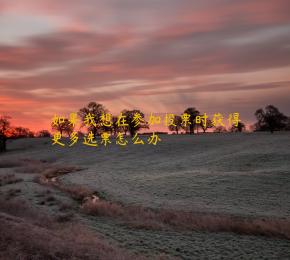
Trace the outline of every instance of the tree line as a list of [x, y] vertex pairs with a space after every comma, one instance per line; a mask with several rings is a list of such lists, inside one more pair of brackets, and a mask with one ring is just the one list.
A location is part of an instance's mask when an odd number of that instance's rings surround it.
[[[118, 132], [122, 132], [126, 135], [129, 134], [133, 137], [140, 129], [149, 129], [149, 124], [145, 121], [145, 117], [144, 113], [137, 109], [131, 110], [124, 110], [121, 112], [127, 124], [126, 126], [120, 126], [117, 124], [118, 116], [112, 116], [110, 126], [103, 125], [100, 119], [103, 114], [107, 114], [109, 111], [101, 104], [94, 102], [90, 102], [89, 104], [78, 111], [78, 117], [84, 122], [86, 115], [90, 114], [94, 117], [95, 123], [94, 125], [86, 126], [83, 122], [79, 130], [79, 134], [83, 135], [82, 129], [85, 127], [88, 132], [92, 132], [96, 136], [97, 136], [104, 132], [108, 132], [112, 135], [116, 135]], [[173, 119], [174, 125], [168, 126], [169, 131], [179, 134], [182, 130], [187, 134], [193, 134], [202, 131], [204, 134], [209, 128], [214, 132], [220, 133], [223, 132], [242, 132], [246, 128], [244, 123], [239, 121], [237, 125], [233, 125], [228, 129], [223, 126], [214, 126], [211, 118], [206, 118], [206, 124], [196, 124], [196, 118], [202, 114], [194, 107], [190, 107], [184, 110], [184, 113], [189, 115], [189, 124], [186, 126], [182, 125], [182, 119], [181, 115], [174, 115]], [[271, 132], [284, 130], [289, 132], [290, 128], [290, 117], [287, 116], [280, 112], [278, 108], [272, 105], [267, 105], [264, 110], [261, 108], [255, 111], [255, 115], [257, 122], [251, 126], [251, 131], [269, 131]], [[7, 139], [12, 139], [34, 137], [51, 137], [51, 134], [49, 130], [42, 130], [35, 133], [24, 127], [12, 127], [9, 116], [0, 116], [0, 152], [6, 151], [6, 143]], [[62, 135], [70, 136], [75, 130], [75, 126], [71, 124], [67, 117], [63, 121], [51, 126], [52, 131], [58, 131]], [[140, 116], [142, 123], [136, 125], [134, 121], [134, 116], [137, 112]]]

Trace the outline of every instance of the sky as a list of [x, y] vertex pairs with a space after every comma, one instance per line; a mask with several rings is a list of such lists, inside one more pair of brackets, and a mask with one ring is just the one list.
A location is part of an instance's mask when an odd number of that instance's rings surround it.
[[77, 111], [92, 101], [103, 104], [113, 114], [117, 114], [124, 109], [139, 109], [145, 113], [168, 113], [181, 114], [188, 107], [195, 107], [202, 113], [213, 114], [219, 112], [225, 115], [239, 111], [241, 120], [249, 124], [255, 121], [254, 113], [258, 108], [273, 104], [286, 114], [290, 114], [290, 0], [214, 0], [90, 0], [0, 0], [0, 114], [12, 116], [12, 124], [27, 127], [33, 130], [49, 129], [52, 117], [56, 114], [65, 116]]

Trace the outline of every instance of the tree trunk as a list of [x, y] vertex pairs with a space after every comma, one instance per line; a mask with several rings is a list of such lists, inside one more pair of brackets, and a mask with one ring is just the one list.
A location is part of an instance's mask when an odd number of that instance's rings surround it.
[[190, 134], [194, 134], [194, 127], [192, 123], [189, 127], [190, 129]]
[[130, 136], [133, 137], [134, 137], [135, 133], [134, 129], [130, 129], [129, 132], [130, 132]]
[[98, 137], [97, 136], [97, 128], [94, 127], [92, 130], [94, 138]]
[[6, 137], [4, 137], [3, 144], [3, 151], [5, 152], [7, 150], [6, 147], [6, 139], [7, 141]]
[[0, 136], [0, 152], [5, 152], [6, 150], [6, 137], [1, 135]]

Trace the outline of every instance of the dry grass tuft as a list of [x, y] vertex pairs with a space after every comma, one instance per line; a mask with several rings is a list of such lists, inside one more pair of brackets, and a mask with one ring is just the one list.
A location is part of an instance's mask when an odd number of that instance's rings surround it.
[[21, 166], [23, 164], [19, 161], [18, 161], [7, 159], [2, 159], [0, 162], [0, 168], [12, 168]]
[[270, 218], [253, 218], [239, 217], [223, 214], [195, 213], [178, 211], [161, 209], [155, 210], [138, 206], [123, 206], [123, 205], [106, 201], [99, 201], [95, 203], [88, 201], [82, 205], [82, 211], [87, 214], [98, 216], [106, 216], [119, 219], [123, 221], [128, 225], [135, 228], [148, 229], [154, 229], [158, 230], [163, 229], [203, 231], [216, 232], [231, 232], [243, 235], [258, 235], [281, 238], [290, 239], [290, 220]]
[[70, 211], [75, 209], [75, 207], [72, 203], [68, 203], [60, 202], [59, 209], [59, 210], [63, 212], [64, 211]]
[[[90, 200], [86, 201], [81, 205], [81, 209], [84, 213], [97, 216], [105, 216], [122, 220], [128, 225], [135, 228], [154, 229], [194, 230], [198, 231], [221, 232], [231, 232], [244, 235], [260, 235], [290, 239], [290, 220], [274, 218], [254, 218], [238, 217], [224, 214], [194, 213], [181, 211], [160, 209], [156, 210], [139, 206], [125, 206], [121, 204], [108, 201], [101, 198], [101, 199], [94, 202]], [[64, 184], [59, 181], [49, 183], [49, 179], [71, 172], [81, 170], [77, 167], [51, 167], [45, 170], [42, 175], [35, 180], [41, 184], [50, 185], [68, 194], [74, 199], [78, 201], [83, 202], [85, 198], [89, 197], [94, 194], [91, 190], [80, 185], [68, 185]]]
[[21, 191], [21, 189], [9, 189], [7, 192], [6, 196], [5, 196], [7, 200], [11, 199], [19, 195], [20, 195]]
[[126, 212], [125, 211], [124, 207], [118, 204], [102, 200], [101, 200], [96, 203], [93, 203], [90, 201], [85, 202], [82, 206], [82, 211], [87, 214], [98, 216], [106, 216], [116, 218], [120, 217], [124, 217]]
[[82, 170], [81, 168], [73, 166], [65, 166], [67, 167], [61, 166], [51, 166], [43, 171], [42, 170], [42, 174], [47, 178], [60, 177], [58, 176], [64, 175], [69, 173], [78, 171]]
[[89, 196], [92, 192], [91, 190], [80, 185], [74, 185], [76, 184], [68, 185], [64, 185], [60, 183], [54, 183], [56, 184], [52, 184], [60, 190], [70, 195], [70, 197], [78, 201], [82, 201], [85, 197]]
[[56, 218], [49, 217], [36, 212], [21, 201], [7, 202], [0, 200], [0, 249], [0, 259], [92, 259], [115, 259], [119, 260], [132, 259], [145, 259], [136, 255], [131, 255], [119, 248], [108, 244], [84, 227], [78, 224], [72, 222], [68, 222], [70, 217], [69, 215]]
[[18, 178], [13, 174], [4, 174], [6, 175], [1, 175], [0, 178], [0, 186], [1, 186], [17, 183], [23, 181], [23, 179], [19, 178]]
[[55, 218], [57, 222], [61, 223], [65, 222], [69, 222], [73, 220], [74, 216], [74, 214], [72, 213], [66, 213], [64, 214], [60, 214]]

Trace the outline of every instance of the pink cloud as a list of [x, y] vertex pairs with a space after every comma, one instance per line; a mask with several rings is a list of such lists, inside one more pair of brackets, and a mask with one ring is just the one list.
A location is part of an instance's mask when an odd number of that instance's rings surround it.
[[[271, 70], [285, 69], [290, 66], [289, 52], [290, 40], [288, 27], [290, 23], [289, 1], [282, 0], [274, 1], [193, 1], [182, 0], [178, 1], [140, 1], [124, 0], [120, 6], [119, 0], [97, 1], [29, 1], [22, 2], [0, 1], [0, 12], [45, 16], [54, 21], [60, 21], [53, 32], [45, 31], [10, 44], [0, 44], [0, 85], [2, 109], [0, 113], [10, 113], [20, 124], [29, 125], [31, 118], [43, 123], [31, 123], [31, 128], [42, 128], [56, 110], [62, 109], [66, 112], [80, 108], [90, 101], [95, 100], [104, 103], [115, 111], [128, 107], [139, 107], [148, 111], [153, 107], [163, 111], [167, 110], [180, 111], [186, 106], [200, 106], [204, 110], [212, 110], [211, 101], [216, 94], [216, 105], [231, 106], [220, 93], [228, 96], [244, 109], [246, 115], [259, 102], [257, 93], [265, 91], [264, 101], [271, 101], [271, 97], [276, 89], [275, 101], [289, 111], [284, 91], [287, 87], [277, 86], [277, 79], [271, 78]], [[242, 75], [267, 70], [267, 77], [257, 82]], [[285, 83], [289, 81], [289, 77], [284, 75], [278, 80]], [[223, 81], [212, 78], [217, 75], [223, 75]], [[254, 96], [250, 107], [247, 102], [249, 96]], [[236, 74], [239, 80], [232, 79]], [[205, 93], [210, 93], [207, 99]]]

